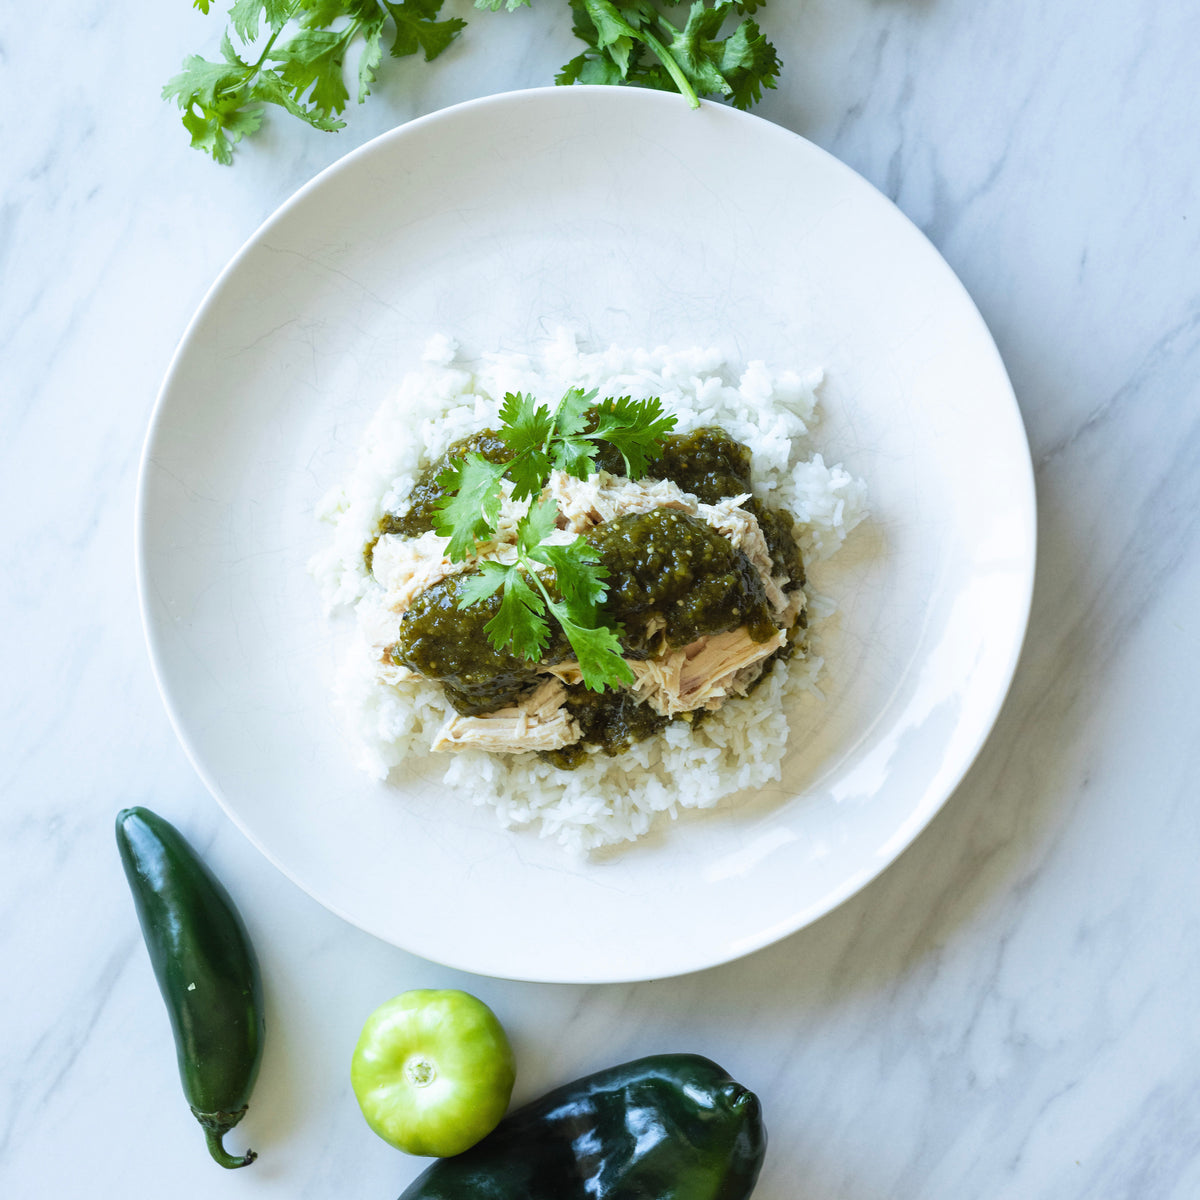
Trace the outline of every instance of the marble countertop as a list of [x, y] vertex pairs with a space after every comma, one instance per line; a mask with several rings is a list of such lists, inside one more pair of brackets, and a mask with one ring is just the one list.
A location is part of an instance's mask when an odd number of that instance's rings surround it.
[[[470, 97], [546, 83], [575, 50], [565, 3], [493, 15], [447, 0], [472, 26], [438, 63], [400, 62], [340, 135], [323, 135], [278, 118], [225, 170], [194, 152], [158, 90], [186, 53], [215, 50], [219, 23], [177, 2], [147, 18], [133, 3], [54, 1], [0, 14], [0, 402], [0, 485], [7, 514], [0, 614], [6, 634], [0, 784], [0, 958], [7, 965], [0, 1003], [0, 1193], [6, 1197], [395, 1197], [419, 1169], [365, 1129], [348, 1084], [347, 1060], [365, 1013], [408, 986], [463, 986], [493, 1005], [516, 1044], [519, 1099], [600, 1066], [670, 1047], [713, 1056], [762, 1096], [772, 1141], [755, 1200], [1190, 1199], [1200, 1194], [1200, 809], [1196, 808], [1200, 565], [1200, 95], [1195, 86], [1200, 14], [1183, 0], [1004, 4], [997, 0], [772, 3], [759, 16], [786, 61], [781, 84], [756, 111], [833, 152], [895, 200], [941, 250], [979, 304], [1009, 368], [1031, 441], [1040, 500], [1038, 578], [1026, 648], [993, 736], [948, 805], [896, 864], [833, 914], [766, 950], [711, 971], [659, 982], [588, 987], [522, 984], [463, 975], [390, 948], [328, 913], [267, 864], [211, 800], [178, 746], [155, 690], [136, 611], [132, 513], [140, 447], [160, 378], [189, 316], [224, 263], [278, 203], [336, 158], [394, 124]], [[210, 1164], [175, 1077], [171, 1039], [111, 840], [113, 813], [128, 803], [149, 804], [185, 829], [246, 910], [270, 981], [270, 1041], [251, 1113], [229, 1145], [254, 1144], [262, 1159], [250, 1170], [225, 1175]]]

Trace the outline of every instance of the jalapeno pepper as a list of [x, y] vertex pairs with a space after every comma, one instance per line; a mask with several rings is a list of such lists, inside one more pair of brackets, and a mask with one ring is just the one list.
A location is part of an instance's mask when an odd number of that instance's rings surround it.
[[566, 1085], [508, 1115], [491, 1134], [465, 1153], [433, 1164], [403, 1194], [399, 1200], [666, 1200], [745, 1200], [753, 1191], [765, 1153], [766, 1139], [758, 1099], [709, 1059], [689, 1054], [669, 1054], [645, 1058], [605, 1070]]
[[194, 1115], [204, 1129], [209, 1150], [215, 1161], [228, 1169], [247, 1165], [257, 1157], [252, 1150], [238, 1158], [225, 1151], [222, 1136], [244, 1116], [260, 1063], [264, 1030], [260, 976], [257, 961], [242, 921], [227, 892], [172, 825], [146, 808], [129, 808], [116, 815], [116, 838], [152, 965], [172, 1023], [183, 1090]]

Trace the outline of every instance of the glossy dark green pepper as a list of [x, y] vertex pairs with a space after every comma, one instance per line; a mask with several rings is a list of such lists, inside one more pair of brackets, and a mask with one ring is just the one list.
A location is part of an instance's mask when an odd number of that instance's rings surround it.
[[204, 1129], [209, 1150], [216, 1163], [229, 1168], [248, 1165], [256, 1156], [253, 1150], [238, 1158], [225, 1151], [222, 1136], [244, 1116], [260, 1063], [264, 1029], [260, 973], [245, 927], [228, 893], [172, 825], [146, 808], [129, 808], [116, 815], [116, 838], [152, 965], [172, 1023], [183, 1090], [194, 1114]]
[[434, 1163], [403, 1194], [399, 1200], [746, 1200], [753, 1190], [765, 1154], [766, 1138], [758, 1099], [710, 1060], [690, 1053], [647, 1057], [602, 1071], [559, 1088], [508, 1115], [493, 1132], [463, 1154]]

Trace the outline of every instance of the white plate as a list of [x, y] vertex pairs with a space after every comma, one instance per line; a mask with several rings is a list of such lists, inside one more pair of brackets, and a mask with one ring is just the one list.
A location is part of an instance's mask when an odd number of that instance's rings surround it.
[[[412, 952], [469, 971], [530, 980], [615, 981], [672, 975], [739, 957], [813, 921], [875, 877], [917, 835], [955, 787], [990, 729], [1013, 672], [1027, 619], [1034, 565], [1034, 496], [1027, 444], [1009, 383], [991, 339], [966, 293], [931, 245], [884, 197], [828, 154], [778, 127], [716, 104], [692, 111], [676, 96], [629, 89], [571, 87], [510, 94], [462, 105], [407, 124], [347, 156], [301, 190], [252, 237], [216, 282], [185, 334], [162, 388], [144, 455], [139, 503], [139, 588], [152, 659], [175, 728], [204, 780], [248, 838], [307, 892], [354, 923]], [[576, 326], [591, 344], [721, 344], [735, 359], [827, 368], [820, 447], [868, 481], [873, 515], [817, 581], [843, 609], [826, 636], [828, 701], [798, 707], [782, 784], [727, 809], [685, 817], [619, 855], [582, 863], [528, 834], [498, 829], [491, 813], [444, 789], [431, 769], [385, 786], [355, 772], [329, 698], [336, 640], [304, 566], [328, 534], [311, 517], [318, 497], [348, 471], [364, 422], [437, 330], [475, 349], [524, 349], [558, 323]]]

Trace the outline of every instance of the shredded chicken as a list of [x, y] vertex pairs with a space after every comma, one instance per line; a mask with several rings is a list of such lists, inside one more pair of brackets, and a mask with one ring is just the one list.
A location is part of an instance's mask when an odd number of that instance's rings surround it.
[[776, 623], [786, 629], [791, 628], [797, 621], [800, 615], [807, 608], [807, 598], [803, 589], [798, 588], [786, 594], [786, 606], [776, 614]]
[[[661, 715], [670, 716], [703, 708], [717, 708], [728, 695], [742, 693], [759, 672], [750, 672], [785, 643], [787, 634], [781, 629], [765, 642], [755, 642], [745, 627], [728, 632], [706, 636], [653, 660], [625, 660], [636, 677], [630, 691]], [[567, 684], [582, 682], [582, 674], [577, 662], [567, 662], [548, 669], [547, 673]]]
[[[444, 553], [449, 540], [431, 531], [412, 539], [390, 534], [382, 536], [376, 541], [372, 554], [372, 573], [383, 590], [367, 598], [357, 609], [359, 625], [366, 642], [381, 655], [384, 649], [395, 642], [399, 619], [419, 593], [448, 576], [464, 570], [466, 563], [451, 563]], [[380, 679], [388, 684], [415, 677], [414, 673], [381, 658]]]
[[535, 692], [520, 703], [477, 717], [455, 716], [445, 723], [436, 735], [431, 750], [438, 751], [476, 749], [497, 753], [508, 753], [558, 749], [577, 741], [581, 735], [580, 727], [563, 706], [567, 691], [557, 679], [547, 679]]
[[645, 665], [666, 668], [638, 680], [634, 688], [636, 694], [662, 715], [669, 716], [702, 708], [715, 708], [734, 691], [735, 679], [750, 666], [759, 664], [785, 643], [786, 635], [782, 629], [765, 642], [755, 642], [744, 627], [733, 631], [702, 638], [688, 646], [671, 652], [663, 659]]
[[388, 595], [389, 607], [398, 614], [406, 610], [417, 594], [448, 576], [464, 569], [465, 564], [451, 562], [444, 554], [450, 539], [429, 530], [416, 538], [408, 538], [393, 534], [386, 534], [377, 540], [372, 555], [372, 573]]
[[696, 497], [683, 491], [672, 481], [646, 479], [635, 481], [601, 471], [583, 481], [556, 469], [551, 473], [547, 489], [548, 494], [556, 500], [561, 515], [571, 533], [580, 534], [597, 525], [627, 514], [649, 512], [663, 507], [678, 509], [695, 515], [698, 504]]

